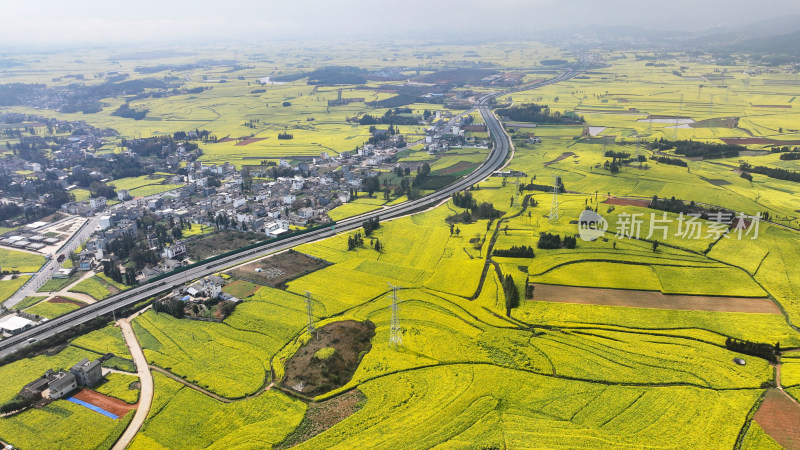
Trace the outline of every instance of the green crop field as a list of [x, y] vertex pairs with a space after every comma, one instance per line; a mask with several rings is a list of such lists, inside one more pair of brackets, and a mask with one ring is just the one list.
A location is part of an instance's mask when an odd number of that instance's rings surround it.
[[12, 279], [0, 281], [0, 301], [3, 301], [14, 295], [15, 292], [26, 283], [30, 276], [20, 276], [15, 279]]
[[83, 272], [76, 272], [69, 277], [64, 279], [56, 278], [52, 278], [43, 284], [36, 292], [54, 292], [62, 290], [73, 283], [75, 283], [83, 274]]
[[109, 183], [114, 186], [118, 190], [125, 189], [130, 191], [131, 196], [138, 197], [144, 197], [175, 189], [182, 185], [165, 184], [166, 177], [154, 175], [150, 176], [146, 176], [116, 179]]
[[81, 281], [69, 289], [70, 292], [75, 292], [84, 293], [98, 300], [103, 300], [111, 294], [110, 290], [106, 286], [98, 277], [94, 276]]
[[106, 326], [106, 327], [78, 337], [73, 340], [71, 344], [100, 354], [113, 353], [117, 356], [125, 358], [130, 358], [128, 349], [123, 339], [120, 329], [114, 326]]
[[48, 319], [52, 319], [62, 315], [80, 308], [80, 305], [70, 302], [62, 302], [56, 303], [48, 301], [41, 302], [25, 310], [26, 313], [37, 315]]
[[31, 409], [17, 415], [0, 420], [0, 439], [20, 448], [108, 448], [119, 438], [133, 417], [133, 411], [118, 419], [112, 419], [77, 404], [64, 400], [58, 400], [40, 409]]
[[94, 389], [102, 394], [122, 400], [129, 404], [133, 404], [137, 402], [139, 398], [139, 388], [131, 389], [131, 384], [138, 381], [137, 376], [114, 373], [110, 373], [106, 375], [106, 381]]
[[3, 270], [9, 270], [7, 271], [17, 270], [21, 272], [36, 272], [45, 262], [44, 256], [26, 252], [22, 252], [5, 248], [0, 248], [0, 263]]
[[779, 444], [766, 433], [764, 431], [757, 423], [753, 421], [750, 426], [742, 442], [742, 449], [754, 449], [752, 450], [761, 449], [770, 449], [779, 450], [784, 448]]
[[23, 310], [36, 304], [48, 298], [45, 296], [34, 296], [32, 297], [26, 297], [20, 302], [15, 305], [13, 309]]
[[[679, 438], [683, 446], [700, 447], [732, 446], [749, 405], [759, 395], [754, 391], [738, 391], [718, 392], [686, 387], [660, 388], [607, 386], [588, 383], [559, 380], [524, 372], [478, 365], [458, 365], [429, 368], [393, 375], [366, 383], [361, 388], [368, 399], [364, 408], [338, 426], [306, 443], [304, 448], [350, 445], [377, 447], [389, 445], [415, 445], [430, 447], [443, 444], [524, 447], [534, 442], [540, 447], [561, 447], [566, 439], [588, 446], [622, 445], [637, 446], [659, 445], [670, 446]], [[680, 399], [681, 408], [676, 407], [676, 399]], [[394, 387], [387, 391], [386, 383]]]
[[260, 287], [259, 285], [242, 280], [237, 280], [232, 283], [224, 287], [223, 291], [234, 296], [239, 298], [243, 298], [248, 297], [256, 292]]
[[[222, 403], [156, 373], [156, 394], [149, 419], [132, 444], [131, 449], [170, 448], [202, 448], [210, 446], [226, 448], [238, 448], [244, 446], [252, 448], [264, 448], [281, 442], [302, 420], [305, 406], [302, 402], [294, 400], [274, 391], [268, 391], [254, 398], [229, 404]], [[187, 410], [202, 411], [202, 414], [184, 415]]]
[[40, 255], [31, 253], [12, 250], [4, 248], [0, 248], [0, 266], [4, 270], [8, 271], [17, 270], [20, 272], [36, 272], [46, 261], [44, 257]]

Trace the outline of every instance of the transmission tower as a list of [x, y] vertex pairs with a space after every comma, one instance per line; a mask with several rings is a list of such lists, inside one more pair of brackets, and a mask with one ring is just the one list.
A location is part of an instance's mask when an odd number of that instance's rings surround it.
[[312, 312], [313, 312], [312, 296], [310, 292], [306, 290], [306, 307], [307, 311], [308, 323], [307, 329], [309, 334], [313, 336], [316, 332], [313, 322], [313, 316]]
[[555, 175], [555, 179], [553, 189], [553, 196], [551, 208], [549, 215], [550, 222], [556, 222], [559, 220], [558, 203], [558, 194], [560, 177]]
[[675, 121], [674, 132], [674, 140], [677, 141], [678, 135], [679, 119], [676, 115]]
[[390, 335], [389, 339], [390, 345], [395, 347], [402, 345], [402, 339], [399, 322], [398, 301], [398, 294], [397, 294], [399, 287], [389, 284], [390, 288], [392, 289], [391, 298], [392, 298], [391, 309]]

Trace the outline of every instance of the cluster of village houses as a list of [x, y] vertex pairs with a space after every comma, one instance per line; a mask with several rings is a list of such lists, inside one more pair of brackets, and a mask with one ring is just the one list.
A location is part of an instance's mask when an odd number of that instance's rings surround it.
[[40, 377], [24, 386], [18, 395], [24, 399], [33, 400], [42, 398], [52, 400], [58, 399], [68, 395], [81, 387], [95, 387], [103, 380], [102, 365], [103, 359], [113, 355], [107, 355], [102, 358], [92, 361], [85, 358], [68, 370], [53, 371], [51, 368]]
[[[109, 242], [126, 234], [138, 235], [137, 219], [147, 214], [204, 227], [219, 227], [219, 217], [225, 217], [225, 227], [266, 234], [268, 238], [277, 238], [292, 228], [330, 222], [327, 212], [352, 200], [367, 177], [374, 177], [397, 166], [396, 155], [406, 140], [399, 134], [334, 155], [324, 152], [316, 157], [296, 157], [294, 163], [282, 158], [275, 167], [265, 165], [248, 166], [250, 181], [247, 189], [243, 189], [245, 173], [229, 163], [215, 164], [197, 161], [195, 151], [187, 152], [180, 143], [165, 163], [176, 166], [182, 162], [187, 170], [166, 178], [163, 183], [182, 184], [180, 188], [153, 196], [134, 198], [128, 189], [116, 190], [118, 204], [109, 207], [109, 199], [98, 197], [79, 202], [67, 202], [60, 207], [64, 213], [85, 216], [98, 216], [99, 227], [77, 257], [75, 267], [61, 270], [54, 276], [65, 278], [70, 276], [73, 270], [89, 270], [97, 268], [103, 260], [109, 258], [105, 248]], [[424, 145], [431, 154], [445, 151], [463, 141], [464, 131], [486, 131], [485, 125], [473, 125], [465, 119], [437, 111], [433, 123], [425, 132]], [[145, 267], [137, 280], [142, 282], [180, 266], [186, 257], [186, 245], [179, 240], [161, 250], [162, 261], [158, 267]], [[74, 145], [62, 146], [56, 155], [60, 158], [78, 157], [79, 152], [90, 152], [99, 142], [96, 136], [75, 137]], [[0, 241], [0, 245], [19, 246], [23, 243], [31, 248], [48, 243], [36, 241], [41, 236], [20, 236]], [[75, 187], [66, 185], [66, 172], [56, 174], [67, 190]], [[151, 248], [157, 247], [156, 236], [146, 236]], [[35, 173], [42, 169], [26, 162], [26, 167]], [[266, 178], [275, 172], [284, 175], [274, 178]], [[378, 136], [387, 130], [375, 129], [374, 134]], [[135, 153], [126, 150], [127, 157], [137, 157]], [[416, 163], [399, 163], [407, 167]]]

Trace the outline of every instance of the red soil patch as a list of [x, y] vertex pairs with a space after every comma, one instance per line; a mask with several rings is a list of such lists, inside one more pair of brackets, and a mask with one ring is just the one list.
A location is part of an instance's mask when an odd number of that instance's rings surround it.
[[627, 206], [648, 207], [650, 203], [650, 200], [628, 199], [623, 198], [609, 197], [604, 203], [612, 205]]
[[548, 162], [544, 163], [545, 167], [555, 163], [565, 159], [571, 156], [576, 155], [572, 152], [564, 152], [564, 153], [555, 159]]
[[752, 107], [765, 108], [792, 108], [792, 106], [790, 105], [751, 105]]
[[267, 138], [248, 138], [237, 143], [235, 146], [242, 146], [261, 141], [261, 140], [265, 140]]
[[61, 297], [55, 297], [53, 298], [48, 300], [48, 302], [53, 303], [68, 303], [73, 304], [79, 306], [85, 306], [85, 304], [77, 301], [68, 299]]
[[749, 298], [679, 295], [666, 295], [660, 292], [577, 287], [541, 284], [535, 283], [534, 300], [538, 301], [633, 307], [677, 310], [758, 313], [781, 314], [779, 308], [767, 298]]
[[779, 146], [796, 145], [800, 145], [800, 141], [796, 140], [776, 140], [765, 138], [760, 138], [755, 137], [751, 138], [721, 138], [721, 140], [727, 144], [744, 145], [772, 145]]
[[763, 402], [754, 417], [756, 421], [763, 430], [782, 446], [787, 449], [800, 449], [800, 415], [800, 405], [790, 398], [786, 393], [776, 389], [770, 389], [767, 393]]
[[76, 394], [72, 396], [79, 400], [92, 404], [121, 417], [128, 413], [129, 411], [138, 407], [138, 403], [132, 405], [128, 404], [121, 400], [104, 395], [92, 390], [84, 388]]

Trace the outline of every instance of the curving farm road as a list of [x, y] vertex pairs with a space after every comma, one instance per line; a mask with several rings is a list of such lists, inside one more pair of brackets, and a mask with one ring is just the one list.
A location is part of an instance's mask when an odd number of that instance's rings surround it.
[[124, 450], [131, 442], [143, 425], [150, 411], [154, 394], [154, 380], [148, 364], [140, 344], [137, 339], [130, 324], [132, 317], [127, 319], [122, 319], [118, 321], [121, 330], [125, 341], [129, 349], [135, 364], [140, 383], [140, 396], [134, 417], [124, 432], [112, 448], [114, 450]]

